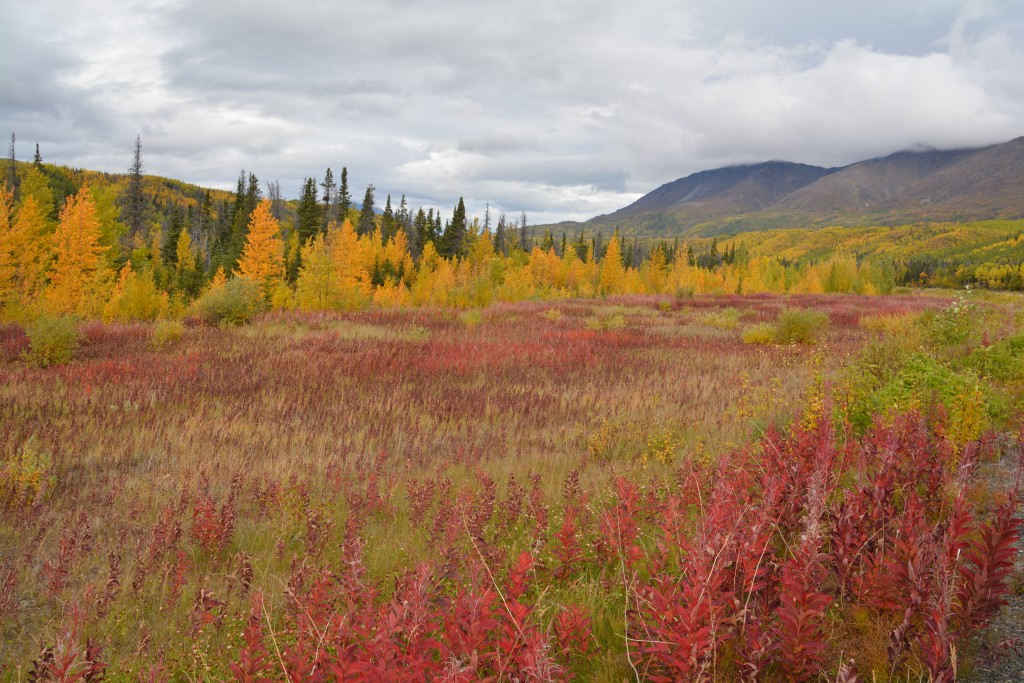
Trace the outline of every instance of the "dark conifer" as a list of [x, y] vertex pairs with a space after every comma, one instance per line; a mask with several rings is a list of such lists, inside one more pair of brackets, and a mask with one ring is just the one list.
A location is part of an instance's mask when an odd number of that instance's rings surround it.
[[374, 218], [374, 187], [371, 183], [367, 188], [361, 209], [356, 231], [359, 236], [372, 234], [376, 226]]
[[338, 207], [338, 217], [339, 223], [343, 223], [348, 217], [348, 214], [351, 207], [351, 197], [348, 185], [348, 176], [347, 167], [343, 167], [340, 178], [340, 185], [338, 191], [337, 203]]

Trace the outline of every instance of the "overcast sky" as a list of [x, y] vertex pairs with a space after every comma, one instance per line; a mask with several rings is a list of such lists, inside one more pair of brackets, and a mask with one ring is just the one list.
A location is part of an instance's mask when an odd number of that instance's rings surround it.
[[379, 201], [406, 193], [411, 204], [451, 208], [462, 194], [471, 212], [481, 213], [485, 202], [510, 214], [527, 211], [531, 223], [591, 217], [621, 207], [663, 183], [702, 169], [775, 159], [832, 166], [914, 147], [948, 148], [1001, 142], [1024, 134], [1024, 3], [1019, 0], [468, 0], [294, 0], [287, 2], [200, 0], [0, 0], [0, 122], [18, 137], [17, 156], [29, 160], [38, 141], [45, 161], [120, 173], [129, 166], [135, 134], [141, 134], [146, 172], [232, 190], [240, 169], [252, 171], [263, 181], [278, 179], [287, 198], [297, 196], [303, 177], [346, 166], [356, 200], [374, 182]]

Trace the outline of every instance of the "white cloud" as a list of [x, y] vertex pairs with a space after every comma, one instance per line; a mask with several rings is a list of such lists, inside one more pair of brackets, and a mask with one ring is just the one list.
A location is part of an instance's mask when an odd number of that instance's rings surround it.
[[382, 198], [387, 192], [448, 210], [462, 194], [476, 211], [487, 202], [512, 214], [524, 209], [536, 220], [583, 218], [617, 209], [663, 182], [706, 168], [777, 158], [834, 166], [920, 144], [943, 148], [996, 142], [1024, 134], [1023, 9], [1015, 0], [935, 0], [931, 2], [868, 0], [846, 9], [804, 0], [725, 0], [718, 2], [576, 0], [556, 3], [453, 0], [372, 3], [169, 1], [161, 4], [101, 2], [82, 14], [70, 0], [42, 0], [13, 9], [0, 28], [0, 116], [28, 146], [38, 139], [48, 160], [118, 172], [127, 166], [136, 132], [142, 133], [147, 170], [220, 187], [232, 187], [239, 168], [252, 169], [262, 180], [279, 179], [286, 194], [297, 193], [302, 177], [347, 164], [354, 195], [373, 182]]

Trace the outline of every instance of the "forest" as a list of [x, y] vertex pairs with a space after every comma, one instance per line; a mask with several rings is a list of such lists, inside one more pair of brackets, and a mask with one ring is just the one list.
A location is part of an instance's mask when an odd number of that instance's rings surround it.
[[1020, 563], [1024, 382], [1024, 301], [1020, 289], [1021, 222], [789, 230], [642, 243], [623, 234], [553, 235], [519, 217], [470, 217], [461, 198], [449, 217], [387, 198], [379, 214], [373, 185], [355, 208], [344, 170], [305, 180], [297, 202], [243, 171], [234, 194], [143, 175], [138, 142], [131, 173], [115, 176], [34, 162], [10, 166], [0, 204], [0, 681], [123, 681], [952, 681], [990, 670], [1021, 647], [999, 627], [1000, 609], [1023, 594]]
[[354, 207], [344, 167], [337, 184], [329, 168], [322, 179], [306, 178], [298, 200], [284, 201], [278, 182], [266, 183], [266, 197], [255, 174], [241, 172], [234, 195], [143, 174], [139, 145], [129, 173], [116, 176], [44, 164], [38, 152], [33, 163], [12, 163], [0, 198], [0, 311], [6, 320], [29, 322], [45, 315], [121, 321], [194, 318], [215, 322], [241, 322], [264, 310], [353, 311], [369, 307], [436, 306], [478, 308], [501, 302], [626, 294], [889, 293], [896, 287], [975, 287], [1008, 290], [1022, 289], [1022, 221], [762, 231], [707, 239], [639, 241], [618, 233], [559, 235], [529, 227], [525, 212], [509, 221], [504, 214], [470, 218], [460, 197], [448, 219], [433, 209], [412, 211], [403, 195], [396, 208], [388, 194], [382, 213], [375, 212], [374, 186], [367, 187], [360, 210]]

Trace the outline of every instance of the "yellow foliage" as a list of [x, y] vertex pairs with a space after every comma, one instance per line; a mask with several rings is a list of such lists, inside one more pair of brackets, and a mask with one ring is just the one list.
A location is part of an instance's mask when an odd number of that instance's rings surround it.
[[219, 266], [210, 283], [208, 291], [216, 291], [221, 289], [226, 285], [227, 279], [223, 266]]
[[391, 280], [388, 280], [382, 285], [374, 290], [373, 303], [378, 306], [385, 308], [391, 308], [408, 306], [411, 300], [411, 297], [408, 289], [402, 285]]
[[52, 461], [48, 454], [40, 450], [33, 437], [23, 444], [13, 458], [0, 467], [0, 503], [6, 503], [9, 508], [16, 509], [28, 507], [44, 494], [52, 476], [51, 471]]
[[284, 243], [280, 233], [279, 222], [272, 216], [272, 208], [270, 200], [264, 198], [253, 211], [248, 224], [248, 231], [245, 244], [239, 261], [237, 274], [259, 285], [265, 296], [269, 296], [284, 277]]
[[88, 285], [102, 279], [101, 257], [106, 248], [100, 245], [100, 227], [88, 188], [84, 188], [76, 195], [69, 198], [61, 214], [59, 224], [54, 237], [54, 265], [46, 295], [48, 305], [57, 313], [72, 313], [78, 311], [93, 292], [88, 291]]
[[621, 248], [619, 242], [618, 235], [613, 235], [609, 243], [605, 254], [601, 261], [599, 275], [599, 293], [606, 295], [620, 293], [624, 290], [626, 275], [622, 262]]
[[104, 307], [103, 320], [144, 321], [154, 320], [168, 309], [168, 295], [157, 290], [151, 270], [145, 270], [140, 273], [136, 273], [129, 262], [122, 268], [110, 299]]
[[296, 283], [296, 304], [302, 311], [325, 310], [342, 307], [342, 298], [331, 250], [331, 246], [323, 234], [317, 234], [301, 248], [301, 264]]

